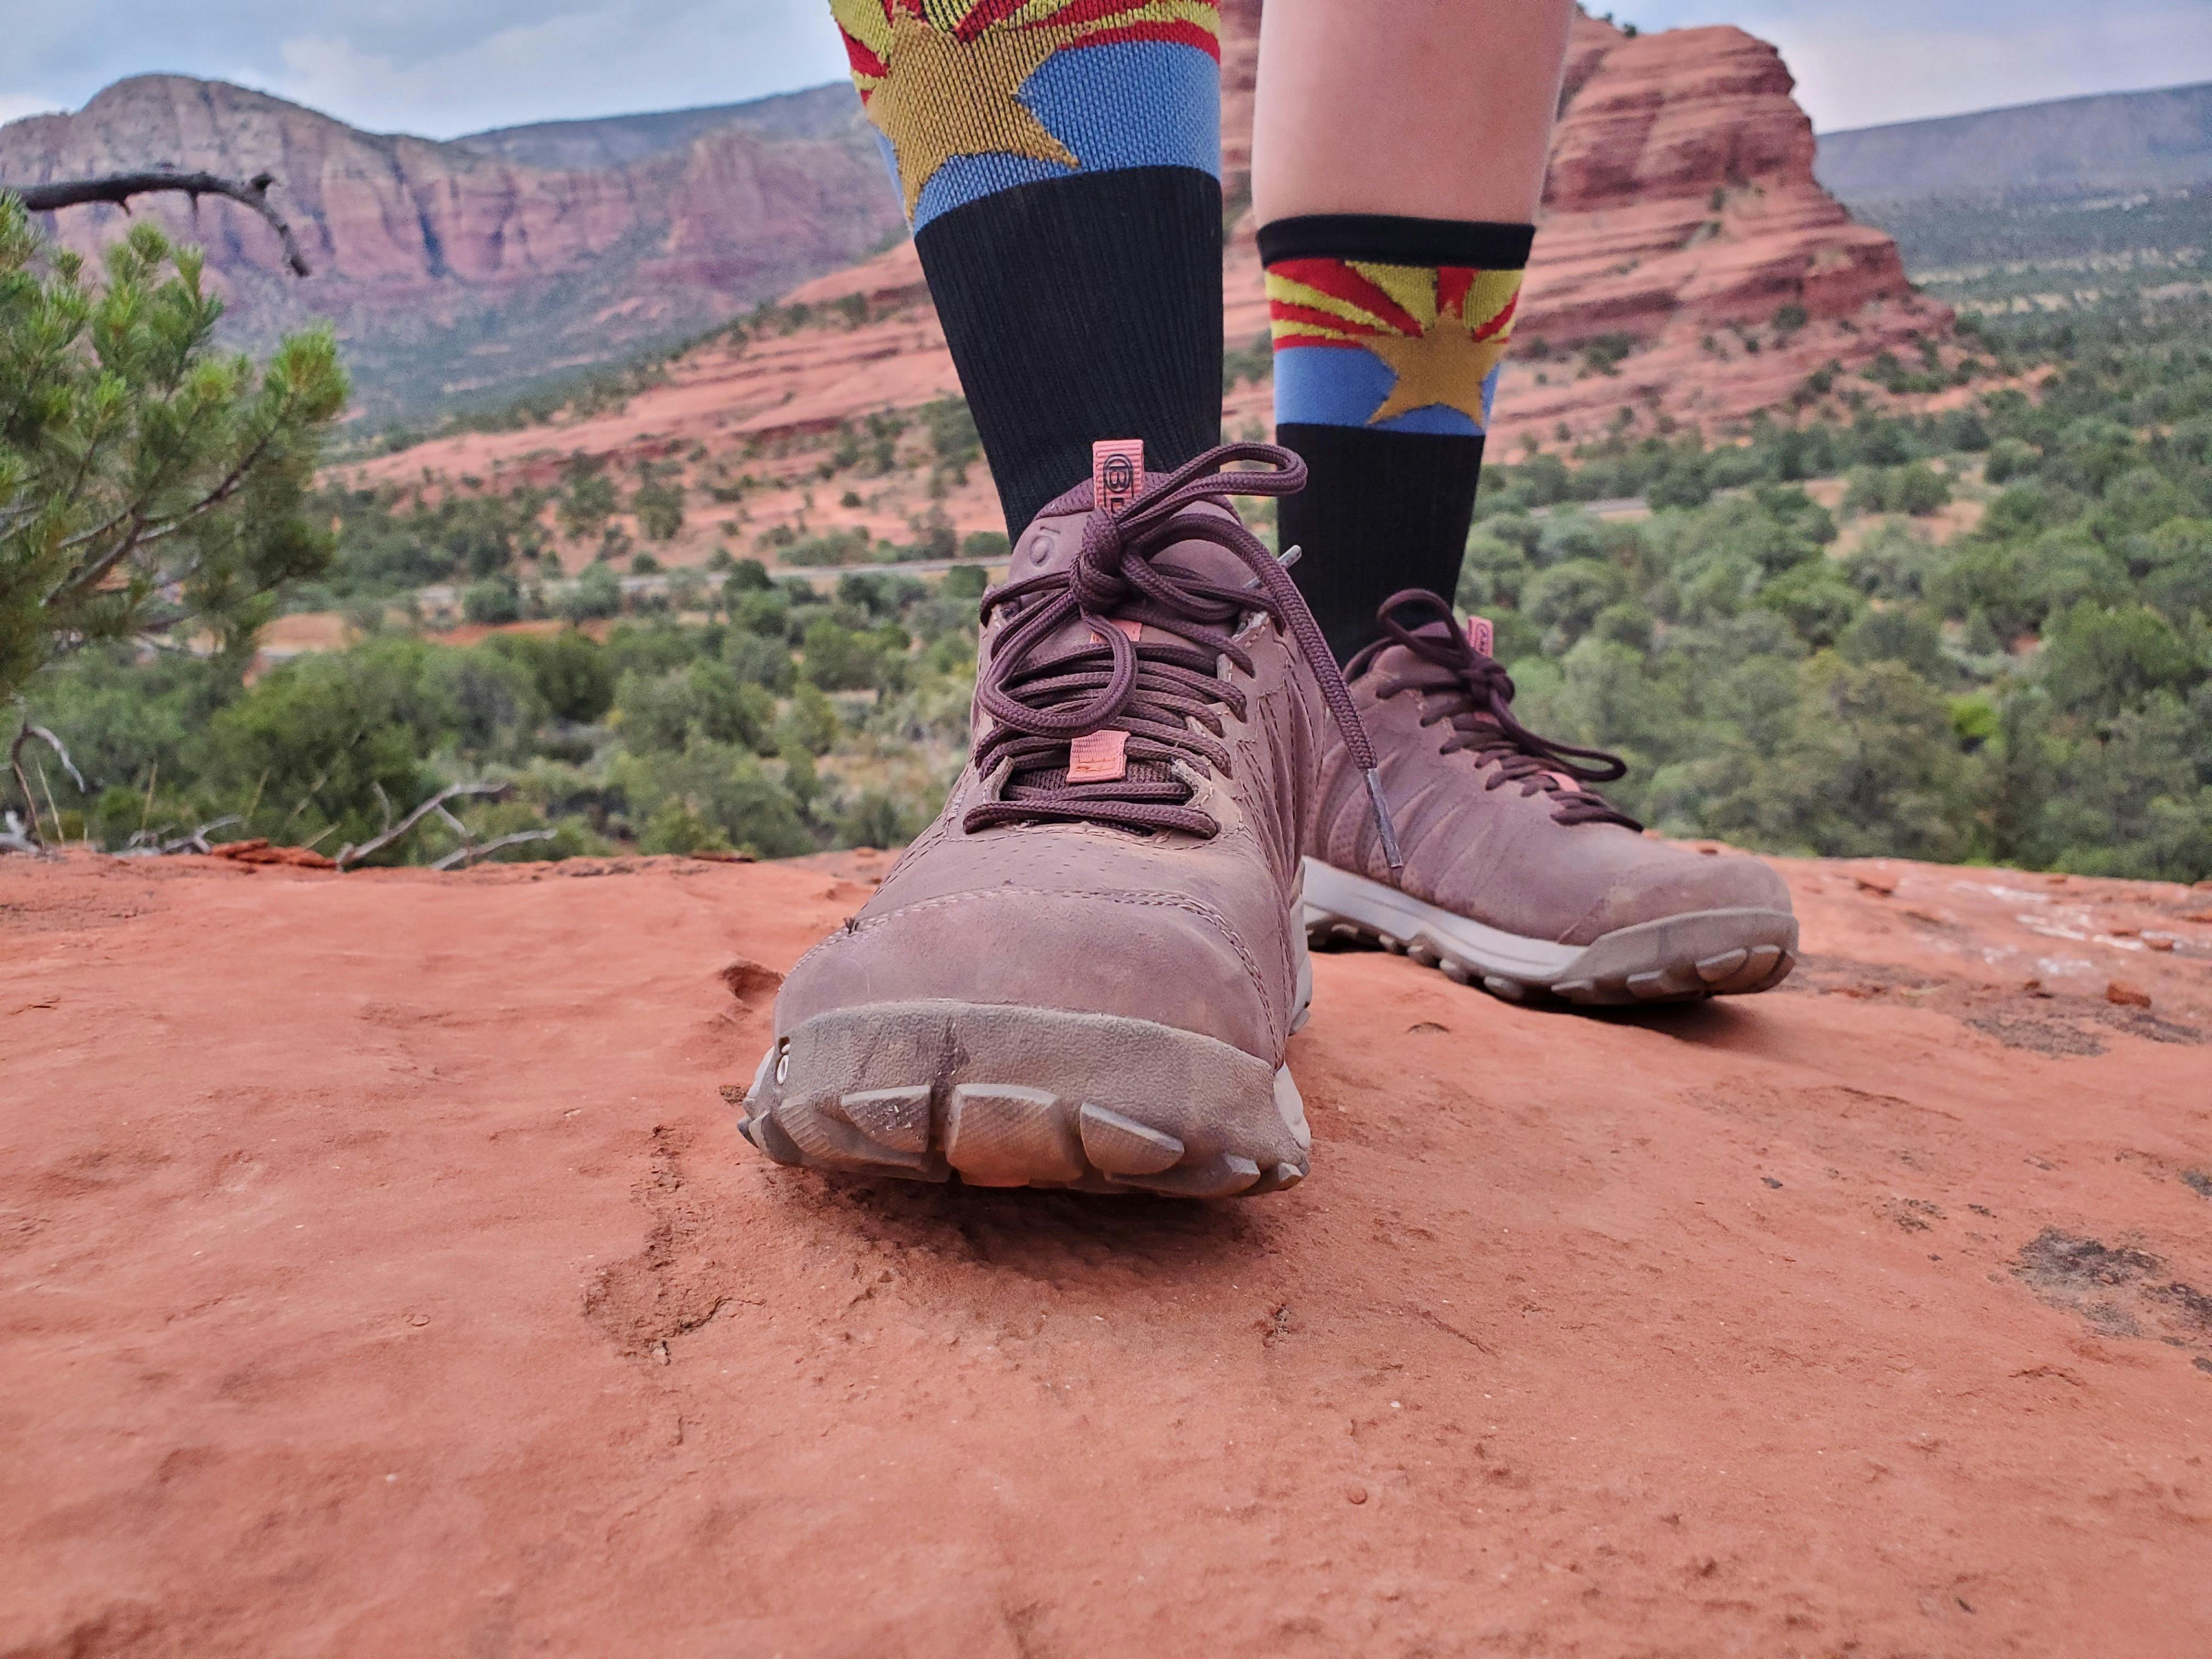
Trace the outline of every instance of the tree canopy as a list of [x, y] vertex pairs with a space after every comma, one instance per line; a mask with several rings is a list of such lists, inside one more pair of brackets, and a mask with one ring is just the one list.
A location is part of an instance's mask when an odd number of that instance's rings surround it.
[[264, 363], [216, 348], [213, 334], [223, 305], [204, 288], [203, 256], [142, 222], [107, 252], [100, 281], [90, 282], [80, 256], [46, 246], [19, 198], [0, 195], [0, 701], [21, 703], [47, 666], [93, 641], [133, 639], [176, 645], [195, 638], [221, 653], [246, 647], [283, 582], [320, 570], [331, 558], [331, 538], [306, 510], [324, 438], [345, 404], [349, 386], [330, 331], [318, 326], [285, 337]]

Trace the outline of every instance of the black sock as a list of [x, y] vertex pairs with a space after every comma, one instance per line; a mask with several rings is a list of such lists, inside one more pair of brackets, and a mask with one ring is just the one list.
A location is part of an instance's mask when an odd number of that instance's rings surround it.
[[1309, 486], [1279, 506], [1280, 544], [1304, 550], [1296, 578], [1341, 662], [1378, 635], [1375, 611], [1395, 591], [1420, 586], [1452, 599], [1471, 520], [1490, 403], [1534, 233], [1529, 226], [1334, 214], [1279, 220], [1260, 229], [1274, 345], [1277, 439], [1308, 462]]
[[1157, 167], [1081, 174], [1017, 186], [939, 216], [917, 233], [916, 243], [1013, 537], [1042, 506], [1090, 474], [1093, 440], [1142, 437], [1152, 471], [1169, 471], [1218, 443], [1222, 390], [1221, 198], [1218, 179], [1191, 168]]
[[1218, 31], [1212, 5], [1167, 14], [1146, 0], [1103, 0], [1017, 22], [1012, 0], [984, 0], [956, 22], [932, 21], [919, 4], [835, 6], [860, 94], [902, 189], [916, 244], [1013, 536], [1050, 500], [1089, 475], [1095, 440], [1141, 438], [1150, 468], [1170, 470], [1218, 441], [1221, 389], [1221, 217]]

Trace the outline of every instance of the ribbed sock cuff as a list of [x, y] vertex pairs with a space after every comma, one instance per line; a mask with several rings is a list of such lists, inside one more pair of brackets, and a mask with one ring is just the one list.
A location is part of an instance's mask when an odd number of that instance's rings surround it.
[[1534, 236], [1534, 225], [1486, 222], [1462, 222], [1376, 215], [1314, 215], [1276, 220], [1259, 229], [1257, 241], [1263, 264], [1298, 258], [1317, 257], [1413, 265], [1455, 265], [1491, 270], [1521, 270], [1526, 267]]

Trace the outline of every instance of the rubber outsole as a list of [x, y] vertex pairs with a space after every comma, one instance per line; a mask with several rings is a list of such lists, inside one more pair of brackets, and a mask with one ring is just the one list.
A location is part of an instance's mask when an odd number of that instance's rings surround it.
[[818, 1015], [777, 1038], [744, 1099], [740, 1133], [776, 1162], [850, 1174], [1007, 1188], [1025, 1187], [1210, 1198], [1262, 1194], [1293, 1186], [1310, 1170], [1310, 1131], [1290, 1072], [1210, 1037], [1144, 1020], [1036, 1008], [932, 1001], [873, 1006]]
[[1583, 945], [1560, 945], [1504, 932], [1455, 915], [1386, 885], [1307, 859], [1304, 874], [1304, 920], [1310, 945], [1374, 944], [1512, 1002], [1550, 997], [1585, 1006], [1629, 1006], [1760, 992], [1780, 983], [1796, 966], [1799, 927], [1792, 913], [1763, 908], [1723, 908], [1689, 913], [1617, 930]]

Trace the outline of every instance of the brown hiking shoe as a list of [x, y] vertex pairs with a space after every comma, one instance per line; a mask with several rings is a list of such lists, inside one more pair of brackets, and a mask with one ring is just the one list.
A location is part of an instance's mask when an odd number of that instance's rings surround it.
[[1422, 591], [1397, 593], [1380, 612], [1387, 635], [1346, 666], [1355, 701], [1378, 757], [1405, 862], [1394, 874], [1364, 816], [1367, 791], [1352, 757], [1328, 746], [1306, 838], [1305, 919], [1311, 940], [1370, 939], [1510, 1000], [1544, 990], [1577, 1004], [1619, 1005], [1760, 991], [1777, 984], [1794, 968], [1799, 933], [1784, 883], [1761, 860], [1743, 855], [1708, 856], [1650, 838], [1587, 787], [1623, 775], [1618, 758], [1547, 741], [1523, 728], [1511, 714], [1512, 681], [1488, 653], [1489, 625], [1478, 619], [1463, 635], [1443, 599]]
[[[1366, 744], [1324, 640], [1283, 568], [1218, 497], [1295, 490], [1304, 468], [1287, 450], [1243, 443], [1218, 449], [1144, 489], [1127, 446], [1104, 445], [1093, 479], [1047, 507], [1014, 546], [1010, 580], [985, 596], [972, 755], [939, 819], [911, 845], [862, 910], [793, 969], [775, 1003], [774, 1041], [745, 1102], [747, 1139], [780, 1162], [917, 1179], [1208, 1196], [1269, 1191], [1300, 1180], [1310, 1167], [1310, 1132], [1284, 1056], [1311, 993], [1299, 902], [1299, 836], [1329, 711], [1346, 727], [1343, 751], [1356, 757]], [[1218, 471], [1239, 459], [1271, 461], [1278, 471]]]

